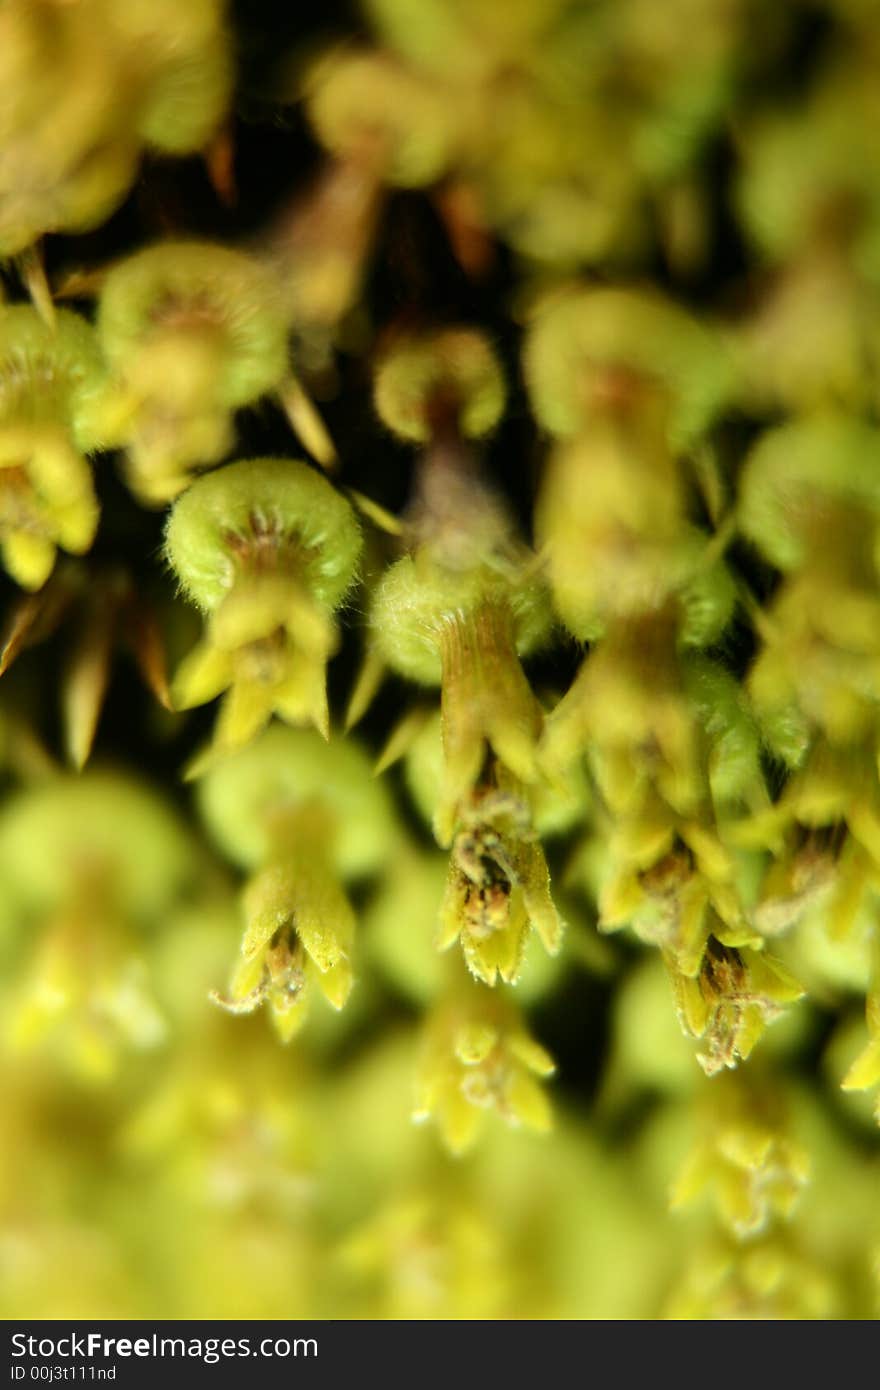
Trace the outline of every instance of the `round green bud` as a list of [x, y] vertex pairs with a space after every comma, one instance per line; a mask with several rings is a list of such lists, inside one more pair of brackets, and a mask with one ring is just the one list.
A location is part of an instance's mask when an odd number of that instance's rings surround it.
[[19, 792], [8, 799], [0, 819], [0, 872], [5, 892], [30, 909], [49, 911], [68, 901], [81, 882], [100, 880], [118, 904], [137, 918], [153, 919], [168, 907], [192, 872], [193, 847], [179, 819], [150, 788], [121, 772], [95, 769], [74, 777], [59, 778]]
[[199, 478], [177, 501], [170, 512], [165, 536], [167, 557], [187, 597], [203, 611], [213, 611], [231, 589], [236, 573], [236, 556], [251, 547], [290, 547], [295, 553], [301, 577], [315, 601], [332, 610], [339, 605], [355, 580], [363, 542], [359, 523], [348, 501], [320, 474], [301, 461], [277, 459], [255, 459], [233, 463]]
[[865, 423], [840, 415], [795, 421], [765, 432], [749, 454], [740, 481], [738, 514], [742, 531], [774, 565], [787, 572], [802, 565], [811, 551], [821, 551], [840, 538], [829, 526], [828, 504], [846, 509], [852, 516], [861, 513], [873, 528], [880, 513], [880, 431]]
[[146, 395], [169, 396], [177, 408], [221, 406], [231, 409], [247, 404], [279, 384], [287, 370], [287, 326], [274, 280], [262, 265], [245, 254], [211, 242], [171, 241], [145, 249], [112, 267], [101, 293], [97, 324], [102, 348], [112, 368]]
[[343, 880], [371, 873], [383, 863], [395, 836], [395, 824], [386, 786], [373, 777], [371, 757], [353, 740], [327, 742], [313, 730], [296, 730], [276, 723], [246, 748], [226, 758], [210, 770], [199, 783], [197, 793], [200, 812], [214, 840], [228, 857], [245, 869], [255, 869], [266, 863], [273, 853], [272, 825], [278, 818], [301, 811], [329, 815], [331, 841], [327, 850]]
[[385, 425], [404, 439], [420, 443], [428, 442], [432, 434], [431, 407], [438, 397], [450, 397], [456, 406], [458, 427], [464, 438], [479, 438], [493, 429], [503, 413], [506, 394], [505, 382], [498, 359], [485, 336], [476, 330], [465, 328], [451, 328], [398, 340], [378, 364], [374, 386], [374, 399], [377, 412]]
[[80, 439], [86, 411], [103, 382], [104, 371], [94, 331], [85, 319], [70, 310], [55, 310], [55, 325], [50, 327], [31, 305], [15, 305], [0, 309], [0, 424], [26, 425], [56, 423], [70, 428], [75, 441]]
[[450, 100], [447, 92], [383, 52], [339, 50], [331, 52], [312, 69], [307, 82], [306, 102], [309, 118], [322, 144], [340, 158], [352, 160], [374, 170], [380, 179], [401, 187], [420, 187], [436, 181], [449, 165], [462, 123], [461, 105]]
[[375, 647], [392, 668], [412, 680], [427, 685], [440, 685], [442, 677], [442, 654], [445, 630], [463, 619], [475, 617], [484, 606], [498, 606], [509, 611], [514, 646], [521, 657], [532, 653], [548, 638], [553, 622], [549, 597], [543, 584], [535, 578], [507, 580], [497, 572], [486, 568], [455, 571], [420, 561], [419, 557], [403, 557], [386, 571], [373, 593], [370, 621]]
[[206, 143], [225, 113], [231, 93], [234, 74], [230, 38], [225, 25], [225, 0], [188, 0], [183, 6], [176, 0], [110, 0], [114, 28], [131, 55], [143, 85], [137, 117], [138, 135], [149, 144], [174, 155], [198, 150]]
[[[547, 546], [555, 609], [566, 628], [580, 641], [593, 642], [605, 631], [608, 621], [640, 615], [675, 602], [678, 612], [678, 641], [685, 647], [704, 647], [716, 641], [731, 620], [736, 602], [736, 584], [725, 563], [702, 564], [711, 537], [682, 521], [672, 534], [627, 532], [612, 517], [604, 533], [597, 514], [579, 528], [572, 508], [555, 533], [547, 523], [553, 518], [540, 506], [536, 519], [539, 538]], [[561, 493], [557, 501], [557, 515], [565, 496]], [[553, 545], [561, 536], [568, 545]], [[587, 524], [596, 529], [589, 534]]]
[[546, 301], [537, 311], [525, 341], [523, 365], [533, 409], [540, 424], [554, 435], [572, 437], [588, 429], [592, 416], [619, 407], [620, 394], [638, 390], [640, 381], [662, 389], [669, 402], [669, 441], [678, 448], [698, 437], [718, 411], [730, 386], [732, 368], [717, 336], [677, 305], [648, 290], [572, 287]]

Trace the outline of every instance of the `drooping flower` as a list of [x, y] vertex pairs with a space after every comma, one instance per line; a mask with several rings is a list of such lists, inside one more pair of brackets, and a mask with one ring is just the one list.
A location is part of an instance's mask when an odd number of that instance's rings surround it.
[[86, 321], [70, 311], [57, 311], [53, 327], [46, 323], [34, 308], [18, 305], [0, 309], [0, 547], [6, 569], [25, 589], [38, 590], [50, 575], [58, 547], [78, 555], [90, 549], [98, 525], [99, 509], [89, 464], [84, 456], [86, 414], [103, 379], [103, 370], [93, 331]]
[[263, 727], [275, 711], [291, 723], [312, 723], [327, 736], [326, 664], [338, 641], [333, 616], [355, 580], [361, 548], [361, 530], [350, 504], [319, 474], [302, 462], [279, 459], [257, 459], [231, 464], [199, 480], [174, 504], [166, 529], [166, 552], [186, 594], [206, 615], [206, 638], [184, 660], [171, 687], [175, 705], [184, 709], [207, 702], [226, 690], [213, 745], [218, 752], [243, 745]]
[[484, 1112], [495, 1111], [508, 1125], [525, 1127], [541, 1133], [550, 1130], [553, 1110], [540, 1082], [556, 1070], [552, 1057], [529, 1033], [512, 1001], [465, 979], [456, 981], [446, 998], [442, 999], [427, 1020], [419, 1068], [414, 1119], [435, 1121], [446, 1144], [456, 1154], [465, 1152], [476, 1142]]
[[338, 1010], [345, 1004], [352, 986], [355, 915], [342, 884], [377, 871], [391, 850], [396, 833], [384, 786], [371, 778], [368, 758], [354, 743], [324, 742], [316, 733], [273, 725], [257, 741], [213, 766], [197, 786], [201, 814], [221, 848], [248, 873], [242, 896], [245, 931], [228, 994], [216, 1000], [234, 1012], [251, 1012], [266, 1002], [279, 1035], [286, 1041], [302, 1026], [315, 988]]

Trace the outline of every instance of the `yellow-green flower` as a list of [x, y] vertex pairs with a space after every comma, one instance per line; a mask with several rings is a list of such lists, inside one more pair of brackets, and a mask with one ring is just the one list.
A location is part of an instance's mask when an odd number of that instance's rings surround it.
[[544, 1134], [552, 1127], [552, 1106], [539, 1082], [553, 1074], [555, 1065], [548, 1052], [530, 1036], [511, 1001], [486, 992], [484, 986], [457, 984], [447, 1000], [440, 1003], [427, 1022], [419, 1066], [414, 1119], [435, 1121], [447, 1146], [456, 1154], [466, 1151], [476, 1142], [484, 1113], [493, 1110], [509, 1125], [525, 1127]]
[[764, 953], [744, 947], [726, 946], [710, 935], [697, 975], [686, 975], [672, 964], [671, 976], [680, 1020], [685, 1031], [702, 1041], [704, 1050], [696, 1055], [708, 1076], [746, 1060], [768, 1026], [781, 1016], [784, 1006], [802, 997], [805, 991], [781, 963]]
[[102, 381], [103, 372], [93, 332], [88, 323], [70, 311], [59, 311], [50, 327], [31, 306], [0, 307], [0, 548], [7, 571], [26, 589], [39, 589], [51, 573], [58, 547], [79, 555], [90, 549], [98, 524], [99, 510], [90, 467], [83, 455], [85, 415]]
[[214, 739], [214, 749], [219, 753], [246, 744], [276, 712], [291, 723], [313, 723], [326, 737], [330, 727], [326, 693], [326, 664], [338, 641], [333, 616], [355, 580], [361, 548], [361, 531], [350, 505], [321, 475], [300, 461], [263, 458], [231, 464], [199, 480], [177, 501], [168, 518], [165, 551], [188, 597], [207, 615], [207, 636], [182, 662], [171, 689], [175, 704], [182, 709], [202, 704], [227, 690]]
[[675, 1181], [671, 1197], [673, 1208], [689, 1205], [708, 1194], [725, 1228], [739, 1238], [763, 1231], [773, 1218], [789, 1218], [807, 1181], [810, 1166], [807, 1152], [789, 1134], [785, 1112], [771, 1088], [729, 1078], [712, 1083], [711, 1103], [707, 1093], [701, 1116], [702, 1131]]
[[352, 987], [355, 916], [342, 884], [377, 871], [391, 850], [395, 836], [394, 823], [383, 786], [370, 778], [369, 760], [354, 743], [325, 743], [316, 733], [271, 726], [255, 743], [215, 764], [198, 785], [200, 810], [214, 838], [228, 855], [249, 873], [242, 895], [245, 932], [227, 996], [216, 994], [216, 1000], [234, 1012], [250, 1013], [265, 1002], [280, 1037], [287, 1042], [302, 1025], [315, 989], [336, 1009], [343, 1008]]

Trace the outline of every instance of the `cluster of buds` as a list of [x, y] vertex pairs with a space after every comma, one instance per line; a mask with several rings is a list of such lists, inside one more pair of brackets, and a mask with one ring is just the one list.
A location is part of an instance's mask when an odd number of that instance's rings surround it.
[[[803, 993], [782, 966], [764, 957], [732, 831], [743, 815], [765, 813], [769, 800], [761, 766], [759, 728], [729, 673], [701, 651], [718, 641], [732, 616], [737, 591], [721, 555], [731, 529], [720, 513], [719, 486], [694, 459], [730, 384], [730, 365], [705, 328], [660, 298], [636, 291], [569, 288], [538, 307], [525, 344], [525, 368], [536, 417], [555, 437], [538, 502], [537, 521], [558, 614], [573, 635], [594, 645], [574, 683], [548, 719], [541, 754], [550, 770], [566, 769], [586, 755], [601, 807], [598, 855], [587, 845], [583, 858], [585, 875], [598, 897], [601, 926], [610, 930], [628, 924], [663, 950], [684, 1028], [707, 1043], [701, 1061], [709, 1073], [745, 1058], [780, 1006]], [[698, 528], [690, 517], [702, 477], [705, 506], [716, 522], [714, 536]]]
[[[700, 256], [699, 199], [692, 168], [717, 126], [736, 78], [747, 66], [748, 7], [740, 0], [710, 0], [694, 33], [689, 0], [676, 0], [659, 16], [641, 0], [585, 8], [574, 0], [525, 0], [514, 8], [489, 0], [474, 4], [431, 3], [420, 24], [413, 24], [405, 0], [369, 0], [367, 7], [380, 46], [338, 46], [316, 62], [305, 84], [307, 107], [319, 139], [337, 160], [352, 163], [390, 187], [437, 186], [436, 196], [464, 265], [479, 269], [486, 261], [486, 229], [494, 230], [521, 254], [557, 268], [609, 259], [620, 261], [637, 254], [647, 235], [645, 206], [658, 205], [672, 254], [689, 265]], [[682, 26], [688, 27], [696, 42], [681, 45]]]
[[440, 765], [427, 747], [437, 723], [421, 733], [424, 771], [414, 776], [440, 846], [451, 847], [449, 879], [441, 910], [438, 944], [444, 950], [460, 937], [469, 968], [487, 984], [517, 980], [528, 924], [533, 925], [550, 953], [560, 949], [561, 923], [550, 896], [547, 865], [531, 819], [530, 792], [539, 777], [536, 752], [544, 717], [519, 660], [547, 641], [552, 620], [547, 593], [497, 494], [483, 480], [468, 440], [482, 435], [496, 423], [504, 402], [503, 380], [497, 361], [483, 336], [471, 330], [453, 329], [395, 341], [377, 370], [375, 400], [382, 421], [401, 436], [423, 445], [414, 496], [403, 525], [409, 553], [389, 567], [373, 591], [370, 616], [373, 651], [392, 669], [422, 685], [440, 686]]
[[799, 103], [752, 115], [740, 133], [740, 167], [736, 193], [742, 225], [757, 251], [767, 288], [733, 333], [741, 365], [741, 397], [748, 407], [764, 415], [780, 408], [796, 414], [841, 407], [859, 413], [876, 408], [877, 390], [872, 364], [880, 338], [880, 199], [880, 163], [869, 133], [878, 113], [872, 46], [854, 36], [821, 64]]
[[507, 1121], [545, 1130], [550, 1122], [549, 1106], [529, 1072], [548, 1075], [553, 1061], [524, 1031], [511, 1001], [485, 995], [485, 987], [519, 980], [530, 926], [552, 956], [561, 948], [562, 923], [550, 893], [549, 873], [533, 812], [540, 776], [536, 755], [544, 717], [520, 661], [547, 642], [553, 624], [548, 595], [531, 553], [517, 537], [503, 500], [484, 478], [472, 444], [495, 426], [506, 402], [504, 380], [498, 360], [482, 333], [466, 328], [449, 328], [393, 338], [376, 370], [374, 400], [381, 421], [399, 437], [421, 447], [412, 499], [400, 525], [406, 553], [391, 564], [372, 589], [369, 614], [372, 660], [423, 687], [440, 687], [440, 712], [417, 708], [392, 735], [382, 766], [405, 752], [408, 784], [439, 844], [450, 851], [445, 889], [438, 910], [435, 944], [443, 952], [459, 941], [469, 970], [479, 983], [471, 990], [472, 1023], [461, 1022], [462, 987], [454, 986], [451, 1004], [442, 986], [427, 1025], [417, 1118], [436, 1113], [445, 1142], [456, 1153], [469, 1146], [476, 1134], [479, 1107], [495, 1107]]
[[82, 0], [72, 5], [65, 0], [11, 0], [0, 18], [0, 70], [5, 95], [0, 130], [4, 158], [0, 175], [0, 257], [22, 252], [46, 232], [77, 232], [99, 226], [120, 203], [135, 180], [143, 149], [179, 155], [198, 151], [208, 144], [224, 117], [232, 83], [232, 66], [223, 0], [195, 0], [184, 7], [169, 0]]
[[729, 1078], [724, 1086], [712, 1085], [711, 1107], [703, 1096], [700, 1134], [692, 1146], [672, 1189], [672, 1208], [691, 1208], [710, 1198], [715, 1218], [669, 1296], [666, 1315], [673, 1318], [818, 1318], [834, 1316], [836, 1292], [834, 1279], [799, 1235], [795, 1218], [810, 1176], [810, 1160], [804, 1148], [791, 1135], [791, 1120], [781, 1090], [765, 1078]]

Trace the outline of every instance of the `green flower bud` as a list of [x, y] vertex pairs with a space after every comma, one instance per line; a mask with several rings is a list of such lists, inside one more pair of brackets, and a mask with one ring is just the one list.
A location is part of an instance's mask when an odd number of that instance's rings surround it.
[[768, 806], [757, 730], [732, 678], [703, 658], [678, 658], [672, 632], [654, 617], [644, 623], [613, 629], [588, 658], [571, 690], [548, 720], [546, 754], [553, 768], [585, 753], [610, 819], [591, 851], [589, 840], [583, 862], [598, 900], [601, 927], [609, 931], [629, 923], [642, 939], [655, 943], [682, 974], [690, 978], [699, 973], [711, 934], [732, 949], [761, 946], [762, 938], [748, 911], [754, 891], [750, 862], [732, 852], [731, 824], [744, 813], [761, 814]]
[[[835, 745], [851, 745], [870, 735], [876, 702], [871, 654], [827, 639], [828, 623], [834, 610], [831, 592], [822, 596], [815, 578], [806, 576], [787, 584], [775, 602], [767, 641], [748, 674], [747, 688], [769, 748], [791, 768], [801, 766], [817, 731], [822, 731]], [[803, 606], [815, 594], [820, 595], [813, 609]], [[871, 598], [862, 607], [866, 612], [872, 604]]]
[[[441, 685], [446, 648], [456, 645], [456, 635], [448, 629], [482, 621], [483, 610], [509, 608], [510, 641], [518, 655], [529, 656], [546, 641], [551, 622], [546, 592], [539, 580], [526, 576], [506, 582], [505, 577], [488, 569], [459, 572], [421, 563], [418, 556], [402, 558], [388, 569], [376, 589], [370, 627], [377, 646], [389, 665], [407, 678], [424, 685]], [[447, 657], [446, 666], [453, 664], [451, 652]], [[487, 637], [492, 624], [486, 617]]]
[[[519, 791], [525, 800], [524, 808], [536, 832], [543, 838], [563, 835], [583, 822], [591, 802], [590, 788], [582, 766], [576, 766], [571, 771], [570, 779], [563, 784], [551, 787], [541, 781]], [[404, 764], [404, 775], [407, 788], [419, 812], [428, 826], [432, 824], [437, 804], [442, 790], [444, 763], [440, 711], [431, 714], [422, 721], [406, 752]]]
[[869, 366], [880, 350], [880, 295], [877, 284], [864, 284], [855, 274], [850, 263], [823, 246], [807, 258], [788, 267], [771, 284], [746, 321], [738, 325], [731, 346], [739, 356], [740, 400], [753, 413], [774, 415], [781, 407], [795, 415], [845, 407], [860, 415], [876, 409], [878, 399], [876, 377]]
[[[448, 971], [448, 961], [436, 950], [439, 928], [438, 916], [451, 875], [450, 862], [445, 855], [404, 852], [396, 855], [366, 913], [364, 921], [364, 944], [371, 959], [397, 992], [424, 1007], [440, 996]], [[565, 967], [563, 954], [548, 957], [537, 934], [528, 935], [516, 980], [516, 991], [519, 1002], [527, 1004], [550, 993]]]
[[10, 798], [0, 820], [0, 868], [5, 896], [15, 904], [18, 919], [36, 932], [37, 940], [24, 966], [8, 1025], [9, 1040], [18, 1051], [51, 1045], [63, 1064], [88, 1081], [105, 1081], [117, 1070], [123, 1051], [150, 1049], [163, 1039], [166, 1027], [156, 1005], [143, 953], [147, 935], [155, 930], [193, 876], [193, 848], [177, 819], [151, 791], [115, 772], [90, 772], [76, 779], [56, 779]]
[[478, 438], [488, 433], [499, 421], [505, 405], [506, 390], [502, 372], [494, 352], [484, 336], [469, 328], [450, 328], [396, 341], [380, 360], [375, 376], [374, 395], [376, 410], [385, 425], [406, 440], [424, 443], [432, 436], [432, 412], [440, 401], [454, 406], [457, 428], [463, 438]]
[[646, 393], [664, 392], [668, 407], [668, 441], [673, 450], [691, 443], [707, 428], [729, 391], [731, 366], [714, 333], [670, 302], [649, 291], [620, 288], [581, 288], [572, 286], [539, 305], [530, 324], [524, 348], [523, 366], [533, 410], [540, 424], [553, 434], [568, 439], [590, 430], [597, 415], [604, 416], [612, 404], [623, 413], [638, 408]]
[[158, 921], [190, 875], [192, 847], [179, 822], [157, 794], [126, 775], [104, 770], [91, 770], [76, 777], [58, 779], [21, 791], [8, 801], [0, 821], [0, 851], [5, 889], [27, 908], [46, 914], [60, 906], [77, 888], [80, 877], [105, 879], [108, 892], [128, 917], [147, 923]]
[[803, 106], [754, 119], [740, 132], [741, 170], [736, 192], [741, 222], [764, 258], [777, 268], [777, 275], [742, 327], [740, 336], [748, 404], [772, 410], [781, 405], [797, 412], [844, 405], [861, 414], [876, 409], [877, 389], [872, 364], [880, 345], [880, 161], [869, 133], [878, 110], [873, 64], [856, 54], [824, 65]]
[[802, 109], [780, 112], [755, 121], [741, 135], [742, 156], [736, 197], [742, 222], [765, 256], [776, 261], [797, 254], [826, 238], [845, 246], [859, 269], [880, 271], [880, 159], [870, 133], [872, 122], [880, 112], [872, 64], [849, 61], [828, 66]]
[[[436, 945], [444, 951], [460, 939], [468, 969], [487, 984], [494, 985], [498, 975], [507, 982], [519, 981], [530, 927], [534, 927], [547, 951], [557, 954], [563, 927], [549, 891], [549, 874], [538, 834], [563, 832], [583, 816], [589, 791], [583, 777], [573, 776], [570, 787], [560, 790], [537, 785], [528, 789], [496, 762], [480, 783], [456, 808], [446, 887], [440, 908]], [[406, 759], [406, 779], [414, 799], [429, 825], [434, 821], [443, 788], [444, 766], [440, 715], [427, 719], [409, 748]]]
[[510, 984], [519, 979], [529, 928], [533, 927], [550, 955], [558, 953], [563, 927], [550, 893], [549, 873], [541, 844], [531, 826], [527, 802], [517, 794], [517, 783], [496, 771], [497, 788], [482, 788], [460, 804], [452, 842], [446, 889], [440, 909], [437, 945], [442, 952], [459, 940], [470, 972], [492, 987], [499, 977]]
[[494, 1110], [509, 1126], [523, 1126], [543, 1134], [551, 1128], [553, 1120], [551, 1106], [539, 1082], [552, 1074], [556, 1066], [547, 1051], [529, 1035], [511, 1001], [475, 985], [466, 989], [462, 986], [436, 1009], [427, 1022], [420, 1064], [414, 1118], [418, 1121], [434, 1119], [446, 1145], [456, 1155], [471, 1149], [478, 1136], [483, 1112]]
[[173, 697], [180, 708], [204, 703], [229, 687], [216, 738], [218, 750], [243, 744], [264, 725], [274, 710], [293, 723], [312, 722], [326, 734], [328, 727], [325, 673], [336, 639], [332, 616], [355, 580], [362, 545], [360, 528], [352, 508], [323, 476], [299, 461], [260, 458], [226, 466], [196, 481], [171, 509], [166, 531], [166, 555], [187, 597], [207, 615], [207, 639], [185, 659], [174, 681]]
[[727, 850], [716, 829], [696, 821], [675, 820], [649, 799], [637, 815], [623, 819], [609, 834], [606, 855], [598, 872], [594, 872], [602, 930], [615, 930], [629, 923], [640, 939], [659, 947], [672, 967], [688, 979], [699, 975], [711, 935], [733, 950], [763, 947], [763, 939], [748, 914], [738, 864]]
[[387, 571], [372, 595], [371, 630], [375, 648], [394, 670], [424, 684], [440, 684], [445, 764], [444, 791], [439, 799], [435, 827], [441, 843], [448, 843], [456, 803], [476, 782], [485, 759], [486, 745], [520, 780], [531, 781], [536, 778], [535, 742], [541, 726], [541, 711], [529, 687], [517, 657], [536, 648], [548, 634], [551, 620], [545, 591], [539, 582], [525, 576], [507, 578], [487, 567], [457, 571], [433, 564], [426, 555], [402, 558]]
[[78, 555], [90, 549], [98, 523], [98, 504], [94, 493], [91, 471], [79, 449], [83, 436], [83, 421], [103, 378], [91, 327], [75, 313], [58, 311], [53, 329], [31, 307], [17, 306], [0, 309], [0, 544], [6, 568], [24, 588], [39, 589], [53, 568], [57, 546]]
[[732, 615], [736, 594], [734, 582], [723, 562], [706, 562], [710, 539], [686, 520], [684, 488], [678, 465], [659, 436], [665, 410], [656, 418], [623, 425], [618, 421], [597, 418], [587, 436], [557, 445], [548, 459], [536, 511], [536, 537], [545, 552], [557, 610], [568, 629], [581, 640], [595, 640], [607, 621], [662, 608], [674, 594], [680, 604], [682, 644], [701, 647], [718, 638]]
[[445, 173], [466, 126], [466, 115], [461, 106], [461, 93], [454, 94], [400, 63], [392, 55], [380, 51], [342, 49], [331, 52], [309, 70], [306, 86], [306, 104], [309, 118], [321, 143], [338, 158], [362, 167], [384, 182], [403, 187], [419, 187], [434, 182]]
[[802, 997], [805, 991], [781, 963], [765, 954], [742, 947], [729, 947], [710, 936], [697, 977], [673, 971], [672, 978], [680, 1020], [684, 1031], [704, 1041], [705, 1051], [698, 1053], [698, 1059], [707, 1075], [712, 1076], [723, 1068], [733, 1068], [747, 1059], [766, 1027], [780, 1016], [785, 1005]]
[[762, 633], [764, 645], [748, 676], [749, 690], [769, 740], [790, 763], [799, 761], [808, 747], [811, 731], [821, 731], [838, 747], [872, 737], [878, 693], [876, 670], [878, 607], [877, 566], [880, 555], [880, 497], [873, 476], [880, 434], [859, 422], [834, 416], [796, 422], [766, 433], [750, 454], [743, 474], [739, 512], [741, 527], [770, 560], [789, 575], [775, 597]]
[[376, 871], [387, 858], [395, 837], [394, 821], [383, 785], [371, 778], [368, 757], [353, 743], [324, 743], [316, 734], [275, 726], [267, 730], [258, 741], [212, 768], [198, 786], [200, 812], [214, 840], [229, 857], [251, 873], [242, 895], [246, 929], [229, 999], [217, 999], [235, 1012], [249, 1012], [267, 1000], [279, 1034], [286, 1042], [304, 1022], [312, 985], [338, 1010], [345, 1003], [352, 985], [351, 953], [356, 919], [341, 884]]
[[213, 837], [226, 855], [242, 869], [257, 869], [273, 850], [273, 817], [320, 802], [334, 821], [328, 849], [337, 872], [348, 881], [373, 873], [382, 865], [392, 839], [394, 823], [385, 785], [372, 777], [370, 759], [354, 740], [324, 742], [309, 731], [295, 731], [274, 724], [253, 745], [223, 760], [198, 785], [198, 804]]
[[226, 107], [231, 85], [231, 61], [219, 0], [201, 0], [182, 6], [163, 0], [154, 5], [142, 0], [88, 0], [72, 5], [11, 0], [0, 19], [0, 81], [7, 96], [0, 122], [5, 161], [0, 176], [0, 254], [14, 255], [47, 231], [84, 231], [98, 225], [122, 200], [135, 178], [143, 141], [177, 154], [197, 150], [211, 135]]
[[774, 1233], [744, 1246], [732, 1242], [714, 1243], [702, 1251], [670, 1298], [664, 1316], [672, 1320], [778, 1321], [829, 1320], [840, 1316], [840, 1296], [826, 1263], [790, 1247], [790, 1242]]
[[824, 570], [832, 559], [848, 568], [861, 558], [852, 541], [857, 531], [868, 545], [880, 546], [876, 537], [880, 510], [880, 481], [875, 464], [880, 455], [880, 432], [865, 423], [836, 415], [792, 422], [763, 434], [747, 458], [741, 481], [738, 514], [741, 528], [771, 562], [783, 571], [793, 571], [818, 560]]
[[[655, 784], [662, 798], [684, 815], [698, 804], [704, 793], [699, 771], [694, 714], [688, 703], [676, 641], [676, 615], [668, 610], [614, 623], [583, 664], [572, 686], [548, 718], [544, 754], [550, 769], [570, 767], [588, 750], [601, 791], [609, 806], [617, 813], [627, 811], [637, 799], [639, 787]], [[654, 750], [647, 764], [636, 753], [645, 746]]]
[[103, 384], [103, 369], [94, 331], [85, 319], [68, 310], [56, 310], [51, 328], [35, 309], [23, 304], [0, 308], [0, 419], [10, 424], [58, 424], [67, 427], [76, 445], [83, 446], [91, 402]]
[[186, 486], [189, 470], [216, 461], [232, 444], [232, 411], [251, 403], [280, 384], [287, 371], [287, 326], [271, 274], [249, 256], [214, 243], [166, 242], [140, 252], [114, 266], [103, 285], [98, 312], [98, 334], [114, 376], [92, 414], [91, 429], [96, 443], [127, 446], [132, 487], [147, 501], [168, 501]]
[[708, 1094], [702, 1116], [703, 1132], [689, 1155], [673, 1187], [672, 1204], [674, 1208], [690, 1205], [707, 1190], [724, 1225], [739, 1239], [764, 1231], [772, 1217], [789, 1217], [809, 1176], [809, 1155], [789, 1135], [787, 1118], [778, 1093], [764, 1086], [755, 1090], [726, 1077], [724, 1083], [714, 1082], [710, 1107]]
[[69, 14], [62, 9], [52, 13], [54, 6], [20, 3], [11, 3], [4, 6], [0, 19], [0, 65], [5, 95], [0, 121], [0, 137], [6, 142], [39, 118], [56, 94], [53, 90], [53, 79], [57, 79], [46, 61], [54, 40], [56, 51], [65, 41], [70, 42], [81, 15], [81, 8]]

